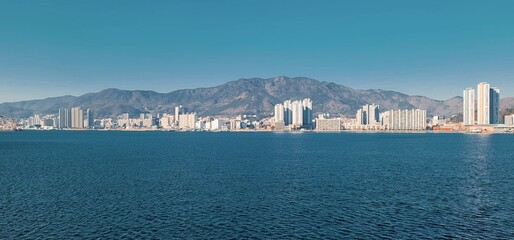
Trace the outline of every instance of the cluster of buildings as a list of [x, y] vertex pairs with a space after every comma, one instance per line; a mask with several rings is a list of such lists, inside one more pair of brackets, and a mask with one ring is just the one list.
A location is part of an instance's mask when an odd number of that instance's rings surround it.
[[41, 116], [38, 114], [33, 115], [26, 119], [21, 119], [18, 124], [20, 126], [24, 128], [33, 129], [91, 129], [95, 128], [94, 120], [94, 113], [92, 109], [86, 109], [85, 111], [79, 107], [74, 107], [72, 108], [60, 108], [57, 115], [47, 115]]
[[313, 105], [312, 101], [308, 98], [301, 100], [297, 100], [293, 101], [289, 100], [284, 101], [284, 103], [276, 104], [274, 108], [274, 126], [276, 130], [293, 129], [312, 129], [313, 125], [312, 117]]
[[274, 116], [260, 119], [255, 115], [240, 115], [233, 117], [199, 117], [195, 112], [189, 112], [187, 108], [182, 106], [176, 106], [173, 113], [154, 114], [142, 113], [135, 116], [125, 113], [113, 118], [104, 118], [96, 119], [93, 108], [84, 110], [80, 107], [66, 108], [60, 108], [57, 115], [47, 115], [43, 116], [35, 115], [19, 121], [18, 126], [27, 129], [106, 129], [129, 130], [155, 130], [192, 131], [228, 131], [263, 130], [270, 131], [307, 130], [330, 131], [353, 130], [426, 130], [426, 111], [417, 109], [411, 110], [393, 110], [380, 112], [380, 106], [375, 104], [367, 104], [358, 110], [355, 118], [331, 117], [327, 114], [323, 114], [313, 117], [313, 102], [308, 98], [300, 100], [287, 100], [274, 106]]
[[54, 119], [54, 125], [60, 129], [92, 129], [95, 127], [94, 122], [94, 111], [88, 108], [85, 112], [81, 107], [75, 107], [71, 108], [60, 108], [57, 118], [57, 126]]
[[16, 128], [16, 123], [15, 119], [10, 118], [6, 118], [2, 116], [0, 116], [0, 131], [3, 131], [12, 130]]
[[500, 124], [500, 89], [495, 87], [491, 87], [489, 83], [485, 82], [482, 82], [477, 85], [477, 90], [471, 88], [466, 88], [463, 92], [463, 125], [481, 125]]
[[20, 126], [27, 129], [91, 129], [95, 128], [94, 119], [94, 113], [92, 109], [86, 109], [85, 111], [79, 107], [75, 107], [71, 108], [60, 108], [57, 115], [47, 115], [41, 116], [38, 114], [33, 115], [26, 119], [21, 119], [18, 124]]
[[470, 87], [463, 90], [463, 120], [464, 130], [470, 132], [486, 132], [490, 133], [495, 132], [514, 132], [514, 115], [505, 115], [503, 121], [500, 116], [500, 89], [496, 87], [491, 87], [489, 83], [485, 82], [482, 82], [477, 84], [476, 90]]
[[[57, 115], [49, 115], [41, 116], [37, 114], [28, 118], [20, 119], [17, 123], [13, 118], [13, 126], [9, 126], [11, 131], [13, 128], [30, 129], [95, 129], [118, 130], [162, 130], [185, 131], [233, 131], [256, 130], [272, 130], [272, 123], [271, 119], [258, 119], [256, 115], [239, 115], [235, 117], [198, 117], [196, 113], [188, 111], [186, 107], [180, 106], [174, 107], [174, 113], [155, 114], [147, 113], [142, 113], [135, 116], [128, 113], [124, 113], [112, 118], [95, 118], [93, 109], [89, 109], [83, 110], [79, 107], [69, 108], [60, 108]], [[6, 127], [9, 125], [0, 123], [1, 128]]]
[[331, 117], [327, 114], [322, 114], [313, 119], [312, 112], [312, 102], [309, 98], [301, 100], [293, 101], [287, 100], [282, 104], [275, 105], [275, 112], [273, 120], [274, 130], [314, 129], [318, 131], [365, 130], [389, 130], [406, 131], [410, 130], [414, 131], [425, 130], [427, 127], [427, 115], [426, 110], [417, 109], [407, 110], [391, 110], [380, 113], [380, 106], [375, 104], [367, 104], [358, 110], [354, 119], [342, 117]]
[[357, 111], [355, 121], [346, 121], [343, 125], [343, 129], [352, 130], [372, 130], [376, 131], [380, 130], [403, 131], [419, 131], [427, 129], [427, 114], [426, 110], [418, 109], [394, 109], [381, 112], [380, 110], [380, 106], [375, 104], [367, 104]]

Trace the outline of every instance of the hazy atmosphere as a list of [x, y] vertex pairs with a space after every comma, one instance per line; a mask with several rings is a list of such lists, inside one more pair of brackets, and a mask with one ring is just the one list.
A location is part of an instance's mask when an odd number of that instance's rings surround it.
[[150, 3], [141, 1], [5, 1], [0, 4], [0, 103], [100, 91], [107, 88], [168, 92], [179, 89], [214, 86], [241, 78], [286, 76], [295, 77], [299, 76], [337, 83], [357, 89], [386, 89], [438, 99], [447, 99], [461, 94], [464, 88], [485, 80], [502, 89], [502, 97], [514, 96], [514, 18], [512, 1], [495, 1], [485, 5], [483, 1], [432, 1], [428, 2], [408, 1], [395, 1], [395, 5], [384, 1], [369, 1], [365, 3], [350, 1], [155, 1]]

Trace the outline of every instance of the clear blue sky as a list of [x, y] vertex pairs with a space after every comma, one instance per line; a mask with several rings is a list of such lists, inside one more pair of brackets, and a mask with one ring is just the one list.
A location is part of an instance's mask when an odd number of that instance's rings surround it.
[[514, 1], [427, 1], [307, 1], [247, 0], [217, 1], [24, 1], [0, 1], [0, 102], [40, 98], [69, 94], [77, 95], [109, 88], [152, 90], [166, 92], [178, 89], [213, 86], [239, 78], [284, 76], [304, 76], [326, 81], [331, 81], [359, 89], [378, 88], [443, 99], [462, 94], [462, 89], [483, 80], [501, 88], [503, 96], [514, 96]]

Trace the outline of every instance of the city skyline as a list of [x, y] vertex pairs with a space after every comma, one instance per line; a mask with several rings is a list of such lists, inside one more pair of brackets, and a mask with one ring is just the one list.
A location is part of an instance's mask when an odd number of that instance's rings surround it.
[[[514, 4], [510, 1], [496, 1], [492, 3], [473, 1], [460, 2], [432, 1], [430, 5], [409, 1], [402, 1], [393, 5], [379, 1], [357, 2], [262, 1], [240, 3], [221, 1], [203, 3], [170, 1], [142, 6], [137, 1], [125, 1], [123, 6], [116, 3], [74, 3], [57, 1], [49, 3], [17, 2], [3, 3], [0, 11], [3, 33], [0, 43], [0, 84], [0, 103], [66, 95], [78, 95], [108, 88], [156, 90], [167, 92], [179, 89], [215, 86], [227, 81], [241, 78], [283, 76], [306, 76], [349, 86], [358, 89], [379, 88], [426, 96], [441, 100], [460, 95], [461, 86], [480, 81], [490, 81], [502, 86], [503, 96], [514, 96], [514, 70], [510, 67], [514, 62], [514, 48], [512, 44], [514, 16], [509, 11]], [[435, 85], [439, 91], [431, 91]]]
[[[500, 120], [499, 102], [500, 88], [492, 87], [486, 82], [479, 82], [477, 86], [477, 98], [475, 102], [475, 89], [468, 87], [463, 92], [463, 122], [457, 122], [448, 119], [443, 116], [434, 116], [427, 119], [427, 110], [418, 108], [410, 109], [390, 109], [382, 112], [380, 106], [374, 103], [364, 105], [358, 109], [355, 118], [348, 118], [341, 115], [333, 117], [326, 113], [313, 116], [313, 102], [309, 97], [297, 100], [287, 100], [274, 106], [274, 115], [270, 117], [251, 115], [242, 115], [227, 117], [200, 116], [181, 105], [175, 106], [172, 113], [166, 112], [153, 114], [149, 113], [140, 113], [138, 118], [131, 118], [129, 113], [124, 113], [114, 118], [94, 118], [95, 109], [88, 108], [85, 112], [81, 107], [59, 108], [58, 113], [41, 116], [36, 114], [27, 118], [21, 118], [16, 121], [0, 118], [2, 123], [0, 129], [59, 130], [71, 129], [76, 130], [86, 129], [95, 130], [148, 130], [181, 131], [247, 131], [251, 130], [278, 131], [405, 131], [450, 131], [476, 133], [512, 133], [514, 114], [504, 114]], [[475, 118], [475, 105], [477, 110]]]

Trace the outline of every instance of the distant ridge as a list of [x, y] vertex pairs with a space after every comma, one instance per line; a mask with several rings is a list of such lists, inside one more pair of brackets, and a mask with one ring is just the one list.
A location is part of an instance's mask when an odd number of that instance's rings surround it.
[[[303, 77], [276, 77], [265, 79], [261, 78], [241, 79], [213, 87], [177, 90], [169, 93], [159, 93], [154, 91], [124, 90], [110, 88], [96, 93], [90, 93], [79, 96], [67, 96], [0, 104], [0, 115], [16, 117], [27, 117], [36, 113], [43, 114], [51, 114], [56, 113], [60, 107], [68, 107], [79, 106], [83, 108], [94, 108], [99, 117], [115, 116], [126, 112], [131, 114], [165, 112], [172, 113], [175, 105], [183, 105], [201, 115], [230, 115], [243, 114], [272, 115], [274, 105], [288, 99], [312, 98], [314, 105], [314, 113], [322, 113], [341, 114], [349, 116], [353, 116], [358, 108], [367, 103], [375, 103], [381, 105], [382, 110], [393, 109], [419, 108], [427, 109], [429, 115], [443, 115], [449, 117], [462, 111], [462, 97], [454, 97], [444, 101], [436, 100], [422, 96], [412, 96], [398, 92], [377, 89], [365, 90], [356, 90], [336, 83], [320, 81]], [[502, 99], [502, 108], [508, 108], [514, 107], [514, 98]]]

